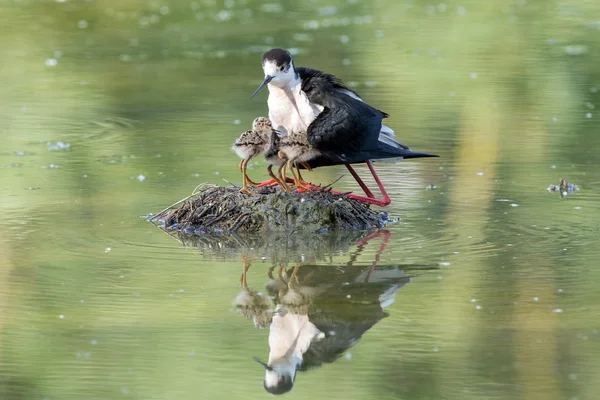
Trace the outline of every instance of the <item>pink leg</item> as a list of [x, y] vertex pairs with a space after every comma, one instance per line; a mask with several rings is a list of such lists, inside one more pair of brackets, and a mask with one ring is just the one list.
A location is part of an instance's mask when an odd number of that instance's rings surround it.
[[361, 179], [353, 168], [350, 164], [345, 164], [346, 167], [362, 189], [367, 196], [367, 197], [374, 198], [374, 196], [370, 190], [366, 185], [362, 179]]
[[[347, 195], [348, 198], [353, 199], [360, 201], [364, 203], [368, 203], [383, 207], [390, 204], [391, 200], [379, 178], [376, 173], [371, 162], [372, 161], [365, 161], [374, 179], [377, 184], [379, 189], [383, 196], [383, 199], [376, 199], [370, 191], [365, 190], [365, 194], [368, 196], [363, 196], [352, 194]], [[361, 179], [362, 184], [361, 188], [364, 183]]]
[[[256, 187], [269, 187], [278, 186], [278, 183], [273, 179], [269, 179], [271, 180], [264, 181], [257, 183]], [[286, 181], [290, 183], [292, 183], [294, 182], [292, 178], [286, 177]]]
[[[377, 175], [370, 160], [365, 162], [366, 163], [383, 197], [382, 199], [377, 199], [352, 167], [351, 165], [347, 164], [345, 165], [367, 196], [363, 196], [354, 194], [345, 194], [346, 197], [360, 201], [364, 203], [368, 203], [383, 207], [390, 204], [391, 200], [381, 181]], [[317, 191], [323, 190], [321, 187], [313, 185], [306, 185], [310, 190]], [[330, 193], [344, 195], [341, 191], [329, 190]]]

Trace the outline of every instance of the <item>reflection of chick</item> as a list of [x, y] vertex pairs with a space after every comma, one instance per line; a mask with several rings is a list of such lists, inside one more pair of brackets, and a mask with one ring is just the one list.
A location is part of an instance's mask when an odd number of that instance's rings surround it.
[[252, 318], [254, 323], [255, 327], [260, 329], [268, 327], [272, 321], [273, 309], [273, 305], [270, 298], [266, 295], [260, 292], [249, 290], [246, 278], [247, 272], [251, 265], [252, 259], [245, 257], [242, 258], [244, 269], [240, 281], [243, 290], [236, 297], [234, 301], [234, 305], [239, 313], [246, 318]]
[[274, 277], [273, 272], [276, 267], [275, 265], [269, 268], [267, 274], [270, 280], [265, 286], [267, 291], [270, 295], [274, 296], [279, 292], [287, 287], [287, 281], [285, 272], [285, 267], [282, 262], [279, 267], [275, 276]]
[[269, 297], [261, 293], [247, 290], [244, 290], [238, 294], [234, 301], [234, 305], [239, 313], [246, 318], [252, 318], [255, 327], [261, 329], [269, 327], [272, 320], [273, 310], [273, 306]]
[[267, 291], [275, 297], [276, 303], [282, 306], [286, 310], [294, 314], [302, 315], [306, 315], [313, 298], [317, 292], [315, 288], [301, 284], [298, 279], [298, 272], [301, 267], [301, 263], [296, 263], [292, 272], [288, 277], [286, 269], [281, 270], [276, 279], [272, 280], [267, 287]]

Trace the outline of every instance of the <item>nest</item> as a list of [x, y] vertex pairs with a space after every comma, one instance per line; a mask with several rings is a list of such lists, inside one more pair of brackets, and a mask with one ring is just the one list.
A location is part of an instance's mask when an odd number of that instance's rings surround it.
[[267, 189], [252, 195], [241, 193], [234, 187], [224, 187], [205, 185], [193, 194], [154, 216], [150, 220], [161, 221], [167, 230], [199, 235], [222, 233], [259, 233], [277, 231], [320, 232], [334, 230], [364, 230], [383, 227], [388, 220], [387, 213], [373, 210], [368, 206], [358, 201], [327, 191], [292, 193], [286, 193], [279, 190]]

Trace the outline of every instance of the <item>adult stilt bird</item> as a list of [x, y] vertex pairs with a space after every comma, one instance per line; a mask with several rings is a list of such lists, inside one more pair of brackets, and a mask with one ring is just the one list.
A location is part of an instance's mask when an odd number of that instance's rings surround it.
[[[436, 157], [436, 155], [414, 152], [394, 138], [394, 131], [381, 123], [387, 114], [366, 104], [358, 95], [343, 84], [341, 80], [330, 74], [310, 68], [294, 66], [291, 54], [284, 49], [274, 48], [263, 54], [262, 65], [265, 76], [264, 80], [251, 97], [253, 97], [266, 85], [269, 90], [268, 104], [269, 108], [269, 118], [274, 128], [284, 137], [293, 134], [305, 134], [310, 147], [301, 149], [302, 160], [312, 168], [323, 166], [345, 164], [353, 176], [365, 192], [366, 196], [348, 195], [348, 197], [377, 205], [384, 206], [390, 203], [390, 199], [372, 165], [371, 160]], [[381, 200], [376, 199], [370, 190], [349, 164], [366, 162], [383, 196]]]

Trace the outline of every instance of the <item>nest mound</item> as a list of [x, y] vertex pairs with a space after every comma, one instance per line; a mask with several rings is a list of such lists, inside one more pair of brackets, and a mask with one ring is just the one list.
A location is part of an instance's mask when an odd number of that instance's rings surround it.
[[168, 230], [201, 235], [216, 233], [257, 233], [275, 231], [321, 232], [332, 230], [364, 230], [384, 226], [388, 219], [387, 213], [376, 211], [358, 201], [349, 199], [342, 195], [333, 194], [327, 191], [294, 193], [286, 193], [279, 190], [267, 189], [252, 195], [239, 193], [237, 188], [205, 185], [191, 196], [175, 204], [176, 208], [170, 208], [152, 217], [151, 220], [160, 220]]

